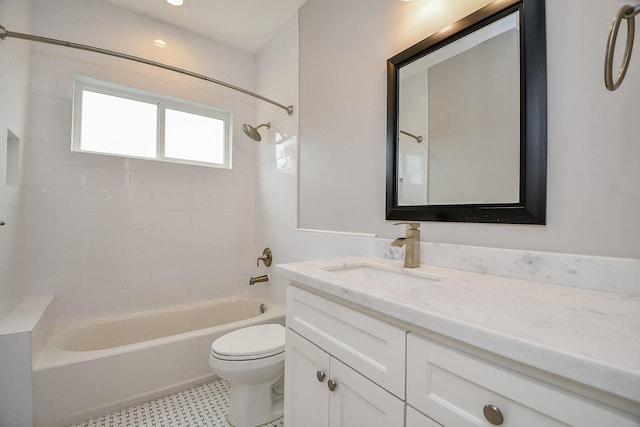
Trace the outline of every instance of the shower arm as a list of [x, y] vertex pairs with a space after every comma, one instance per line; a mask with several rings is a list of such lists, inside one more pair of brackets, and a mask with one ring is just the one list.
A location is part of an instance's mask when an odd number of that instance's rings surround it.
[[200, 74], [184, 69], [139, 57], [119, 52], [57, 39], [15, 32], [7, 30], [4, 26], [0, 25], [0, 40], [4, 40], [7, 37], [39, 42], [82, 50], [93, 52], [141, 63], [171, 71], [220, 85], [256, 98], [269, 103], [280, 108], [284, 109], [290, 117], [293, 113], [294, 109], [293, 105], [286, 106], [263, 96], [237, 86]]
[[419, 143], [420, 143], [423, 141], [423, 137], [421, 136], [417, 136], [411, 133], [402, 130], [398, 131], [402, 134], [406, 135], [413, 138]]

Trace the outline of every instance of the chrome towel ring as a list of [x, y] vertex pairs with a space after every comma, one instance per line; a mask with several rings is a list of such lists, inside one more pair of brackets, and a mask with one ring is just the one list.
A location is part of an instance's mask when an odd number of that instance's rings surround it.
[[[640, 5], [635, 6], [625, 5], [615, 15], [610, 28], [609, 36], [606, 48], [604, 73], [605, 85], [608, 90], [613, 91], [619, 87], [624, 78], [628, 68], [633, 48], [635, 32], [635, 16], [640, 14]], [[613, 78], [613, 58], [616, 41], [620, 25], [624, 18], [627, 22], [627, 38], [621, 66], [614, 82]]]

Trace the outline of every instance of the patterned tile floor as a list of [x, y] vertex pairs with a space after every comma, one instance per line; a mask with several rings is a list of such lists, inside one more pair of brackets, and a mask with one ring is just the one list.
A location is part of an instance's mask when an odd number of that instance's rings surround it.
[[[227, 427], [226, 415], [228, 406], [229, 388], [228, 382], [220, 379], [171, 395], [94, 418], [70, 427]], [[265, 425], [265, 427], [283, 427], [283, 421], [280, 419]]]

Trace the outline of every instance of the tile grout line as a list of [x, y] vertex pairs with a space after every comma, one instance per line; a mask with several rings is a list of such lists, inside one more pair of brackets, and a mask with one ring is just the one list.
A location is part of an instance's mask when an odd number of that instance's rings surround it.
[[[229, 427], [226, 418], [229, 395], [229, 385], [227, 381], [219, 379], [173, 394], [96, 417], [67, 427], [130, 427], [147, 426], [170, 427]], [[264, 425], [264, 427], [283, 427], [283, 418]]]

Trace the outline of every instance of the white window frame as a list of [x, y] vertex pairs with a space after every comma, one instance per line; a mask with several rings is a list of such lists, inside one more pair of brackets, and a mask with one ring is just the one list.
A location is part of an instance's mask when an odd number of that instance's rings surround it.
[[[72, 151], [77, 152], [161, 161], [231, 169], [232, 137], [232, 112], [222, 109], [157, 93], [85, 77], [76, 77], [74, 80], [72, 138]], [[106, 95], [153, 104], [157, 105], [156, 157], [143, 157], [117, 153], [85, 150], [81, 148], [82, 103], [84, 90]], [[169, 157], [165, 157], [165, 109], [175, 110], [224, 121], [224, 154], [222, 163], [217, 163]]]

